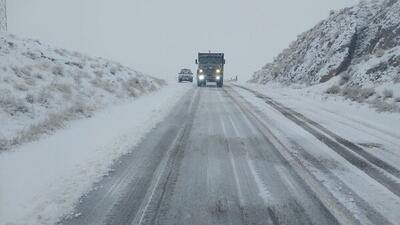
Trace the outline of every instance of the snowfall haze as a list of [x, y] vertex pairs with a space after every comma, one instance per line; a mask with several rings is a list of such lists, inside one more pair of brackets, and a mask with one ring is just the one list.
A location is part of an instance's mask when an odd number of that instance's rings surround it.
[[[8, 0], [8, 32], [0, 31], [0, 225], [33, 225], [164, 224], [214, 224], [361, 225], [398, 225], [400, 215], [400, 0], [328, 0], [248, 0], [175, 0], [165, 1], [143, 0]], [[196, 71], [195, 59], [198, 52], [225, 52], [226, 64], [222, 66], [221, 53], [199, 59], [199, 77], [183, 69], [179, 79], [177, 73], [183, 66]], [[180, 82], [183, 75], [190, 81]], [[228, 79], [237, 75], [240, 81]]]
[[173, 78], [180, 67], [188, 67], [194, 69], [194, 60], [198, 51], [221, 51], [226, 53], [227, 60], [226, 73], [227, 77], [237, 75], [243, 80], [247, 80], [259, 67], [272, 59], [302, 32], [310, 28], [326, 17], [331, 9], [337, 9], [353, 5], [359, 1], [355, 0], [305, 0], [301, 1], [289, 0], [278, 1], [268, 0], [252, 0], [248, 1], [230, 0], [208, 0], [198, 1], [176, 0], [166, 1], [144, 0], [120, 0], [116, 1], [96, 0], [32, 0], [28, 1], [18, 0], [8, 1], [9, 17], [9, 31], [16, 34], [42, 40], [55, 46], [79, 51], [94, 55], [112, 59], [153, 75], [165, 78]]

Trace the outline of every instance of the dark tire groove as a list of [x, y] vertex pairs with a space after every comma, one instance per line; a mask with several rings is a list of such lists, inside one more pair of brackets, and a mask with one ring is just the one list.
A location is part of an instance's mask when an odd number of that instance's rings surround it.
[[394, 176], [398, 178], [400, 178], [400, 170], [386, 162], [371, 154], [359, 146], [348, 140], [342, 137], [341, 137], [320, 124], [306, 117], [302, 114], [295, 111], [294, 110], [284, 106], [278, 102], [274, 101], [270, 98], [266, 97], [271, 103], [281, 107], [282, 109], [292, 113], [292, 114], [305, 121], [324, 132], [333, 138], [338, 142], [343, 145], [347, 147], [354, 152], [362, 156], [369, 161], [378, 167], [386, 171]]
[[[179, 171], [179, 168], [183, 157], [183, 153], [192, 129], [194, 120], [194, 116], [197, 111], [198, 106], [199, 108], [200, 96], [198, 92], [195, 101], [194, 99], [193, 107], [192, 111], [187, 114], [184, 121], [187, 121], [184, 126], [182, 134], [179, 138], [177, 143], [168, 159], [167, 165], [165, 169], [166, 171], [162, 171], [164, 179], [162, 183], [157, 185], [156, 190], [157, 193], [160, 193], [155, 200], [150, 199], [149, 206], [148, 210], [142, 212], [144, 220], [136, 225], [149, 224], [163, 224], [158, 221], [163, 209], [167, 208], [162, 205], [169, 201], [165, 200], [171, 196], [175, 186]], [[134, 221], [130, 221], [129, 225], [130, 224]]]

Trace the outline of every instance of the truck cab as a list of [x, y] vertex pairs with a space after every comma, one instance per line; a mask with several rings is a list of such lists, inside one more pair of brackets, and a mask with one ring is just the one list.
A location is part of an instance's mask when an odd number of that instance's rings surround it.
[[179, 73], [178, 74], [178, 82], [181, 83], [181, 82], [186, 81], [193, 82], [193, 74], [191, 70], [189, 69], [181, 69]]
[[209, 82], [216, 82], [218, 88], [223, 86], [224, 78], [224, 66], [225, 64], [224, 53], [199, 53], [198, 55], [198, 59], [196, 59], [196, 64], [198, 65], [197, 74], [197, 84], [199, 87], [206, 86], [208, 81]]

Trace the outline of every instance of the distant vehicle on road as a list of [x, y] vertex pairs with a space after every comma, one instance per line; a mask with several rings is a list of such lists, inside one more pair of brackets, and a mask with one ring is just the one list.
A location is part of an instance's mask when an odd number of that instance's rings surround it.
[[193, 82], [193, 74], [191, 70], [189, 69], [181, 69], [181, 70], [178, 75], [178, 82], [188, 81]]
[[199, 53], [198, 55], [198, 59], [196, 59], [196, 64], [198, 65], [197, 76], [197, 84], [199, 87], [208, 85], [207, 84], [207, 82], [215, 82], [217, 83], [217, 87], [221, 87], [223, 86], [224, 78], [224, 63], [225, 65], [224, 53]]

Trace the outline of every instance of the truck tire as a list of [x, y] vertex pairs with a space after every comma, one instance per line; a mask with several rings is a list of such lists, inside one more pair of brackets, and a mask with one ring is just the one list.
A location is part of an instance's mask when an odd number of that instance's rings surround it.
[[223, 80], [222, 80], [218, 82], [217, 83], [217, 87], [222, 88], [223, 86]]

